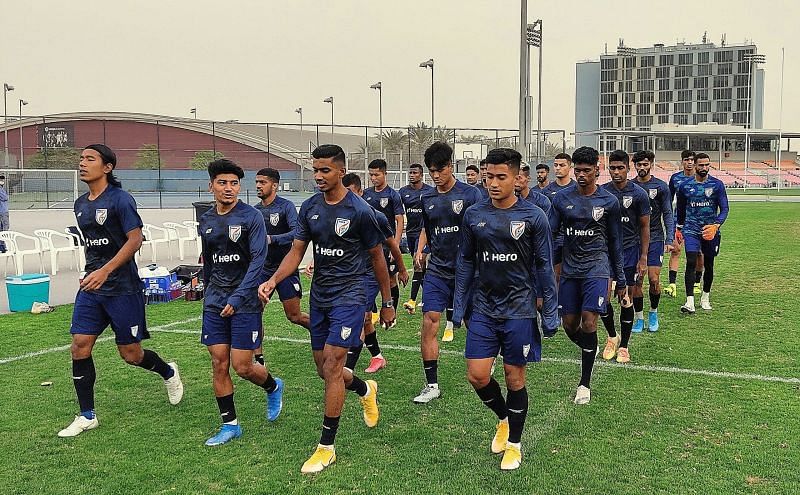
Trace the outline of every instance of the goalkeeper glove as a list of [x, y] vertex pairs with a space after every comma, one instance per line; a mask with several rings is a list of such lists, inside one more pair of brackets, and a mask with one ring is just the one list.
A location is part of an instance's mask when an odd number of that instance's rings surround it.
[[708, 241], [712, 240], [716, 236], [720, 226], [719, 224], [710, 224], [703, 227], [702, 236], [703, 239]]

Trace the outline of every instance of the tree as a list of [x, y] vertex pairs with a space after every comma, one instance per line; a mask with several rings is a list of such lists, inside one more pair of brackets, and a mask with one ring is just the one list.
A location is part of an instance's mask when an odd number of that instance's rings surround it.
[[209, 163], [220, 158], [224, 158], [224, 154], [220, 151], [215, 152], [211, 150], [201, 150], [196, 152], [190, 162], [190, 168], [197, 170], [203, 170], [207, 169]]
[[393, 152], [395, 153], [403, 151], [408, 145], [408, 136], [401, 130], [388, 130], [383, 132], [383, 140], [384, 150], [388, 152]]
[[71, 147], [66, 147], [62, 148], [42, 148], [36, 153], [25, 160], [25, 168], [38, 169], [77, 169], [80, 159], [81, 150]]
[[160, 168], [159, 151], [156, 144], [145, 144], [137, 153], [137, 158], [132, 166], [136, 169], [145, 170], [152, 170]]

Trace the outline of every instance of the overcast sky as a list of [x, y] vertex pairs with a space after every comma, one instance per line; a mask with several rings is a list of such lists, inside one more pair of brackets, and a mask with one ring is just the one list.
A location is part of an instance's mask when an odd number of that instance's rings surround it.
[[[297, 122], [296, 107], [304, 108], [304, 122], [330, 122], [330, 107], [321, 100], [334, 95], [337, 124], [378, 124], [378, 96], [369, 86], [379, 80], [383, 83], [384, 125], [404, 125], [430, 119], [430, 73], [418, 63], [435, 58], [436, 124], [463, 127], [517, 127], [519, 68], [519, 1], [437, 0], [314, 0], [290, 1], [260, 0], [77, 0], [3, 0], [0, 18], [0, 78], [18, 89], [9, 95], [9, 113], [18, 113], [18, 98], [30, 100], [26, 115], [79, 111], [128, 111], [189, 117], [189, 109], [197, 106], [199, 118], [222, 120]], [[779, 122], [781, 48], [786, 47], [783, 128], [800, 131], [800, 100], [795, 89], [800, 81], [800, 47], [796, 35], [800, 14], [800, 2], [717, 0], [627, 1], [547, 1], [529, 0], [529, 21], [544, 19], [543, 127], [574, 130], [575, 62], [599, 57], [606, 43], [612, 52], [621, 36], [633, 48], [657, 43], [698, 42], [706, 29], [710, 40], [718, 44], [724, 32], [730, 45], [752, 38], [766, 57], [765, 127], [776, 128]]]

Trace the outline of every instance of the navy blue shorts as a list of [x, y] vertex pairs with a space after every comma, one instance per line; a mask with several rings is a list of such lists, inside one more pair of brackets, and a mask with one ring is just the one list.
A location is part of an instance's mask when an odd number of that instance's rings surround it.
[[76, 296], [72, 319], [70, 334], [99, 335], [110, 325], [115, 335], [115, 341], [117, 345], [125, 345], [139, 342], [150, 337], [146, 324], [144, 295], [141, 293], [111, 296], [98, 294], [80, 290]]
[[623, 266], [627, 284], [629, 286], [641, 285], [642, 281], [638, 279], [637, 268], [636, 270], [640, 255], [640, 247], [637, 243], [637, 245], [624, 249], [623, 258]]
[[716, 257], [719, 252], [721, 240], [721, 236], [719, 231], [712, 240], [708, 241], [702, 239], [702, 236], [696, 236], [688, 234], [684, 234], [685, 252], [689, 253], [690, 252], [701, 253], [705, 256], [712, 257]]
[[287, 277], [276, 286], [276, 291], [278, 294], [280, 301], [282, 302], [296, 298], [302, 298], [302, 288], [300, 279], [298, 274], [294, 274]]
[[588, 278], [582, 279], [561, 277], [558, 291], [559, 313], [562, 316], [566, 314], [579, 314], [583, 311], [587, 311], [600, 314], [604, 314], [606, 311], [607, 300], [610, 282], [608, 278]]
[[262, 315], [258, 313], [235, 313], [229, 317], [223, 317], [215, 310], [204, 310], [202, 322], [201, 343], [207, 346], [219, 344], [230, 345], [233, 349], [248, 350], [254, 350], [261, 346], [262, 338]]
[[363, 305], [343, 305], [330, 308], [310, 308], [310, 330], [312, 350], [317, 351], [322, 350], [326, 344], [334, 346], [348, 348], [358, 346], [362, 343], [361, 338], [365, 313]]
[[663, 264], [663, 260], [665, 245], [664, 241], [656, 241], [649, 244], [647, 267], [661, 267]]
[[480, 359], [497, 357], [498, 352], [502, 352], [504, 362], [513, 365], [522, 366], [529, 362], [541, 360], [541, 341], [535, 318], [521, 319], [500, 319], [492, 318], [480, 313], [473, 313], [467, 332], [466, 339], [465, 358], [470, 359]]
[[364, 276], [363, 284], [366, 298], [365, 312], [372, 312], [377, 310], [375, 302], [380, 290], [379, 286], [372, 271], [368, 271]]
[[424, 312], [436, 312], [441, 313], [448, 309], [453, 307], [453, 302], [455, 287], [455, 279], [446, 280], [436, 276], [427, 271], [423, 281], [424, 290], [423, 299], [424, 307], [423, 305]]
[[384, 250], [384, 256], [388, 271], [389, 276], [392, 277], [398, 273], [399, 271], [397, 262], [391, 258], [390, 252], [388, 250]]
[[[411, 255], [413, 256], [416, 252], [417, 247], [419, 242], [419, 233], [407, 234], [406, 235], [408, 247]], [[425, 245], [427, 246], [423, 249], [423, 253], [429, 253], [429, 246]]]

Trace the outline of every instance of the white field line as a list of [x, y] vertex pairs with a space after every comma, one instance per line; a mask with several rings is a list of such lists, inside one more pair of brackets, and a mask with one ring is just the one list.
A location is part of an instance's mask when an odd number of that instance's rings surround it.
[[[0, 365], [5, 364], [46, 354], [68, 350], [70, 349], [71, 345], [63, 345], [15, 356], [4, 358], [0, 358]], [[148, 331], [167, 331], [169, 328], [183, 324], [199, 321], [202, 318], [198, 316], [188, 319], [174, 322], [150, 328], [148, 328]], [[115, 339], [113, 335], [110, 335], [98, 338], [96, 342], [102, 342]]]
[[[628, 370], [674, 374], [681, 374], [750, 381], [773, 382], [792, 384], [800, 384], [800, 378], [791, 377], [771, 376], [755, 374], [681, 368], [677, 367], [636, 364], [629, 363], [621, 364], [599, 360], [595, 362], [595, 367], [614, 368]], [[303, 344], [309, 344], [308, 339], [301, 339], [286, 337], [265, 336], [263, 340]], [[541, 362], [547, 362], [580, 366], [580, 360], [563, 358], [543, 357]], [[152, 331], [183, 334], [200, 334], [199, 330], [177, 329], [167, 329], [166, 325], [162, 327], [155, 327]], [[381, 344], [381, 348], [393, 350], [419, 352], [419, 347], [391, 344]], [[440, 354], [463, 356], [463, 351], [440, 348]]]

